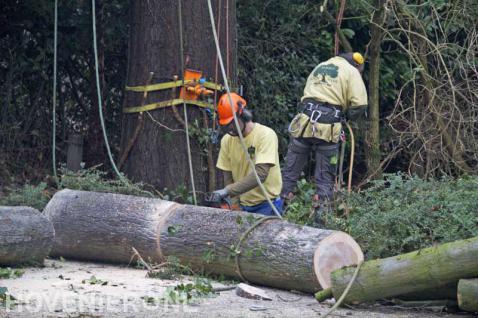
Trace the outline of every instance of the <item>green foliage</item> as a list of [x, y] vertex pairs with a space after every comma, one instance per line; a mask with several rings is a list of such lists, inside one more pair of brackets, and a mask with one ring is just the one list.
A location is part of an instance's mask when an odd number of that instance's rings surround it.
[[172, 280], [177, 279], [181, 277], [181, 275], [194, 274], [190, 267], [181, 264], [178, 258], [174, 256], [168, 256], [166, 262], [158, 265], [152, 265], [151, 267], [152, 269], [148, 271], [147, 276], [151, 278], [155, 278]]
[[109, 179], [106, 172], [94, 168], [84, 169], [77, 172], [72, 172], [63, 168], [60, 180], [60, 188], [65, 188], [77, 190], [118, 193], [150, 197], [154, 196], [151, 192], [144, 190], [144, 184], [140, 183], [133, 183], [124, 178], [123, 180], [113, 179]]
[[[59, 189], [68, 188], [68, 189], [90, 191], [116, 193], [150, 197], [156, 196], [154, 194], [146, 190], [144, 184], [140, 183], [132, 183], [126, 179], [122, 180], [113, 179], [109, 179], [106, 172], [94, 168], [84, 169], [77, 172], [72, 172], [65, 169], [61, 169], [61, 175], [59, 175], [60, 182]], [[37, 185], [25, 185], [19, 189], [7, 189], [7, 194], [0, 198], [0, 205], [13, 206], [28, 206], [33, 207], [41, 211], [46, 205], [56, 190], [47, 187], [46, 183], [42, 182]]]
[[302, 225], [313, 225], [313, 215], [312, 198], [315, 193], [315, 185], [306, 181], [305, 179], [300, 179], [297, 184], [297, 191], [295, 196], [287, 206], [287, 209], [285, 215], [285, 219], [290, 222]]
[[361, 193], [352, 195], [346, 202], [350, 211], [350, 216], [344, 227], [336, 224], [344, 229], [349, 229], [349, 233], [359, 242], [369, 258], [384, 257], [407, 252], [430, 246], [434, 244], [448, 242], [478, 235], [478, 177], [466, 177], [455, 180], [435, 180], [425, 181], [417, 177], [409, 177], [399, 174], [394, 175], [388, 174], [385, 179], [373, 182], [372, 187]]
[[[387, 174], [383, 180], [372, 181], [371, 187], [359, 193], [353, 193], [343, 201], [338, 200], [334, 215], [326, 219], [326, 227], [347, 232], [359, 243], [369, 259], [386, 257], [411, 251], [441, 243], [472, 237], [478, 235], [478, 177], [465, 177], [455, 180], [448, 179], [436, 180], [424, 180], [417, 177], [410, 177], [400, 174]], [[310, 198], [313, 193], [312, 186], [303, 181], [299, 185], [300, 192], [287, 209], [286, 220], [300, 224], [310, 224], [309, 213], [311, 204]], [[344, 210], [348, 210], [349, 218], [345, 217]]]
[[185, 204], [193, 204], [194, 201], [192, 193], [188, 189], [185, 185], [179, 185], [176, 189], [170, 190], [172, 189], [164, 188], [164, 189], [161, 196], [162, 199], [167, 200], [173, 201]]
[[333, 39], [332, 27], [321, 15], [315, 4], [302, 1], [280, 1], [268, 2], [247, 0], [238, 2], [238, 33], [240, 45], [238, 49], [239, 61], [239, 79], [244, 86], [245, 94], [249, 106], [253, 109], [256, 120], [273, 128], [278, 133], [281, 149], [285, 149], [288, 140], [287, 127], [288, 123], [295, 114], [297, 102], [300, 98], [308, 75], [320, 61], [331, 56]]
[[108, 281], [106, 281], [96, 278], [94, 275], [87, 279], [82, 280], [82, 284], [99, 285], [104, 286], [108, 284]]
[[0, 279], [5, 279], [16, 278], [20, 277], [24, 274], [24, 270], [18, 269], [13, 269], [9, 267], [3, 268], [0, 267]]
[[193, 283], [189, 283], [185, 284], [183, 283], [179, 284], [174, 287], [168, 287], [166, 291], [164, 300], [168, 303], [173, 304], [189, 304], [195, 302], [200, 298], [213, 296], [215, 293], [211, 283], [208, 279], [202, 278], [196, 278]]
[[8, 293], [8, 289], [5, 287], [0, 287], [0, 307], [9, 308], [10, 308], [15, 305], [16, 305], [16, 298], [11, 295]]
[[47, 190], [47, 184], [42, 182], [36, 186], [35, 185], [25, 184], [22, 188], [16, 189], [7, 188], [7, 195], [0, 197], [0, 205], [11, 206], [27, 206], [32, 207], [41, 211], [48, 202], [50, 198], [50, 196]]

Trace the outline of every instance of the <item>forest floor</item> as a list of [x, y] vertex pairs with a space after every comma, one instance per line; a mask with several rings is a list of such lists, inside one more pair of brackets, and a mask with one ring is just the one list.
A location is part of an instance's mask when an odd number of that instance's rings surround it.
[[[261, 287], [272, 299], [272, 301], [247, 299], [236, 295], [235, 290], [222, 291], [212, 297], [195, 299], [195, 303], [187, 305], [166, 304], [159, 300], [164, 297], [168, 287], [173, 287], [181, 282], [177, 280], [163, 280], [146, 277], [146, 270], [116, 265], [57, 260], [47, 260], [44, 267], [27, 267], [23, 276], [13, 279], [0, 280], [0, 285], [8, 288], [8, 292], [16, 298], [17, 305], [10, 307], [0, 307], [0, 317], [140, 317], [317, 317], [325, 314], [332, 307], [332, 302], [320, 304], [310, 295], [304, 295], [276, 289]], [[360, 308], [342, 308], [335, 311], [330, 317], [471, 317], [471, 315], [442, 313], [429, 310], [391, 307], [376, 304]], [[182, 283], [193, 282], [193, 277], [183, 276]], [[214, 287], [228, 286], [222, 282], [211, 281]]]

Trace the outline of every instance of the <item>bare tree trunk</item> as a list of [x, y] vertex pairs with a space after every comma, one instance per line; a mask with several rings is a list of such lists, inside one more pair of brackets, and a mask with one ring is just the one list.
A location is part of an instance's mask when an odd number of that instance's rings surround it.
[[380, 167], [381, 152], [380, 151], [380, 133], [379, 129], [380, 109], [380, 66], [381, 60], [380, 56], [383, 33], [380, 27], [383, 23], [385, 11], [385, 0], [376, 0], [375, 4], [377, 11], [375, 11], [370, 27], [371, 31], [371, 39], [369, 47], [370, 60], [369, 83], [369, 108], [368, 115], [369, 124], [366, 136], [366, 153], [367, 175], [373, 175], [373, 178], [380, 178], [381, 174]]
[[[182, 79], [181, 68], [181, 58], [185, 68], [199, 70], [208, 81], [214, 81], [216, 61], [216, 53], [207, 6], [205, 1], [181, 0], [184, 56], [180, 55], [178, 1], [169, 0], [160, 2], [134, 1], [131, 6], [131, 27], [127, 82], [128, 86], [143, 86], [150, 71], [155, 73], [151, 84], [172, 81], [175, 75]], [[183, 105], [177, 106], [177, 114], [169, 107], [149, 111], [144, 117], [143, 127], [124, 165], [124, 171], [133, 181], [142, 181], [152, 185], [161, 190], [165, 188], [172, 189], [185, 185], [191, 189], [186, 140], [183, 123], [178, 120], [178, 113], [183, 120]], [[203, 119], [201, 111], [197, 106], [187, 105], [189, 125], [200, 129], [190, 129], [192, 159], [196, 190], [203, 192], [208, 190], [209, 178], [207, 162], [211, 148], [205, 140]], [[229, 65], [230, 76], [234, 76], [234, 56], [236, 51], [235, 12], [235, 0], [214, 0], [213, 4], [216, 20], [221, 19], [221, 27], [219, 31], [220, 42], [225, 66]], [[137, 126], [137, 113], [123, 114], [122, 149], [124, 150]], [[172, 99], [172, 89], [149, 92], [145, 105]], [[142, 93], [126, 91], [124, 107], [140, 106]], [[230, 78], [234, 83], [236, 78]], [[225, 21], [229, 23], [227, 29]]]

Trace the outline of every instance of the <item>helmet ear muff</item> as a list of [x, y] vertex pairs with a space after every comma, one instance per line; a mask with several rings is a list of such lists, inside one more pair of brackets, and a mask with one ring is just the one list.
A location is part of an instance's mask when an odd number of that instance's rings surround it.
[[237, 102], [238, 108], [238, 113], [240, 118], [245, 122], [250, 122], [252, 119], [252, 114], [249, 110], [244, 107], [243, 103], [239, 102]]
[[252, 112], [247, 109], [243, 108], [242, 111], [242, 113], [240, 115], [241, 119], [245, 122], [249, 122], [252, 121], [253, 117]]

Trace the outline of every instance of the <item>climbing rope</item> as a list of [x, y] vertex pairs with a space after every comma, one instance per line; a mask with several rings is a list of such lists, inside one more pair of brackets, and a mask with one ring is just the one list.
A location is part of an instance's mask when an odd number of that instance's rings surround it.
[[96, 35], [96, 21], [95, 4], [95, 0], [92, 0], [92, 15], [93, 37], [93, 44], [94, 50], [95, 68], [96, 82], [97, 90], [98, 104], [100, 119], [104, 140], [107, 150], [110, 162], [116, 174], [120, 180], [124, 181], [124, 176], [119, 172], [115, 163], [113, 159], [109, 144], [105, 126], [102, 108], [102, 102], [99, 77], [98, 64], [97, 42]]
[[58, 180], [56, 168], [56, 92], [57, 70], [57, 37], [58, 15], [58, 0], [55, 0], [54, 17], [54, 54], [53, 77], [53, 96], [52, 101], [53, 99], [52, 122], [52, 157], [53, 173], [55, 181], [58, 185]]
[[276, 216], [269, 216], [267, 217], [263, 217], [258, 220], [245, 231], [241, 236], [235, 248], [235, 259], [236, 273], [238, 274], [242, 281], [247, 282], [248, 282], [246, 278], [244, 276], [240, 267], [239, 258], [240, 254], [241, 256], [241, 252], [239, 249], [241, 246], [246, 237], [256, 228], [260, 225], [264, 223], [265, 221], [272, 220], [276, 219], [281, 220], [281, 218]]
[[264, 196], [277, 217], [282, 218], [281, 214], [278, 211], [272, 202], [267, 193], [256, 171], [254, 163], [251, 158], [247, 150], [237, 117], [237, 116], [233, 108], [233, 104], [231, 96], [231, 92], [228, 83], [228, 81], [220, 49], [217, 33], [216, 33], [214, 17], [212, 9], [211, 0], [207, 0], [208, 4], [209, 14], [211, 22], [211, 26], [215, 42], [217, 53], [219, 60], [221, 71], [224, 81], [224, 86], [226, 89], [229, 101], [230, 106], [234, 117], [234, 121], [237, 132], [240, 139], [241, 145], [245, 154], [249, 164], [251, 167], [257, 182]]
[[348, 178], [347, 189], [349, 195], [351, 193], [352, 181], [352, 173], [354, 161], [355, 149], [355, 140], [353, 131], [349, 123], [347, 122], [345, 123], [349, 131], [349, 132], [351, 139], [351, 146], [350, 161]]
[[350, 289], [354, 283], [357, 277], [361, 267], [364, 261], [360, 261], [357, 265], [357, 266], [352, 277], [341, 296], [339, 298], [332, 308], [328, 311], [322, 316], [323, 318], [327, 317], [340, 306], [343, 301], [347, 295]]
[[[189, 132], [187, 109], [185, 102], [183, 98], [184, 123], [185, 121], [186, 139], [188, 156], [188, 160], [190, 176], [192, 188], [194, 205], [197, 205], [197, 201], [195, 185], [193, 168], [192, 163]], [[178, 12], [179, 32], [180, 52], [180, 56], [181, 74], [183, 74], [182, 83], [184, 88], [184, 55], [183, 40], [182, 19], [181, 0], [178, 0]]]

